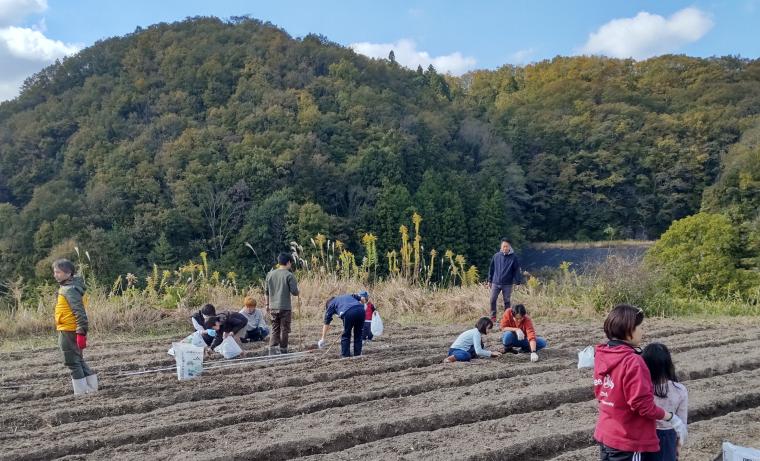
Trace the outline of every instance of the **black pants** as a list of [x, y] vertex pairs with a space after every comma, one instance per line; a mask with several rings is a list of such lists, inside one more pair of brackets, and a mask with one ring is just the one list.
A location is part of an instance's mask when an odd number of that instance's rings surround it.
[[344, 327], [343, 333], [341, 337], [341, 353], [343, 357], [351, 357], [350, 350], [351, 336], [353, 331], [354, 356], [360, 356], [362, 349], [362, 336], [365, 314], [362, 306], [356, 306], [347, 311], [342, 318]]
[[371, 329], [371, 322], [365, 320], [363, 327], [363, 339], [366, 340], [371, 340], [373, 339], [373, 335]]
[[263, 341], [268, 335], [268, 329], [262, 327], [258, 327], [253, 329], [247, 330], [245, 335], [241, 338], [241, 342], [245, 343], [250, 342], [254, 342]]
[[644, 452], [628, 452], [616, 449], [600, 444], [600, 461], [652, 461], [659, 458], [655, 458], [656, 453]]
[[675, 430], [670, 429], [668, 430], [662, 430], [658, 429], [657, 432], [660, 444], [660, 451], [656, 453], [646, 454], [651, 456], [647, 458], [641, 458], [650, 461], [674, 461], [678, 458], [676, 457], [677, 449], [677, 436]]

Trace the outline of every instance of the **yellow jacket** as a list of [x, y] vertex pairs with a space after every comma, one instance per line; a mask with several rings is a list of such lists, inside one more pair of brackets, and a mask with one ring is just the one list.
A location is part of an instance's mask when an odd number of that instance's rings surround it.
[[57, 299], [54, 313], [56, 326], [56, 331], [74, 331], [85, 334], [88, 329], [88, 321], [85, 309], [87, 303], [86, 288], [83, 280], [80, 276], [76, 276], [71, 279], [62, 283], [58, 291]]

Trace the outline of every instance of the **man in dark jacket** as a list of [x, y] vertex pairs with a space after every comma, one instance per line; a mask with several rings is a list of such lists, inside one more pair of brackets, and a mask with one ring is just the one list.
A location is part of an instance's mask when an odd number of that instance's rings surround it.
[[215, 307], [211, 304], [205, 304], [202, 308], [191, 317], [191, 322], [195, 331], [199, 332], [207, 346], [211, 345], [213, 338], [208, 335], [205, 325], [206, 321], [211, 317], [216, 315]]
[[494, 255], [490, 264], [487, 281], [490, 292], [490, 298], [491, 320], [495, 323], [497, 311], [497, 302], [499, 294], [502, 293], [505, 311], [511, 307], [511, 293], [514, 284], [520, 285], [522, 282], [521, 270], [517, 256], [516, 256], [509, 240], [505, 238], [501, 242], [501, 250]]
[[225, 338], [232, 335], [239, 344], [240, 342], [240, 335], [245, 332], [245, 328], [248, 322], [247, 318], [243, 315], [237, 312], [233, 312], [227, 311], [211, 317], [206, 322], [207, 329], [214, 329], [217, 333], [209, 347], [213, 349], [220, 345]]
[[[351, 357], [350, 350], [351, 336], [353, 331], [354, 356], [360, 356], [362, 351], [362, 337], [365, 315], [365, 309], [359, 294], [347, 294], [334, 297], [327, 301], [322, 334], [321, 338], [318, 343], [320, 348], [324, 347], [326, 334], [330, 327], [330, 324], [334, 315], [338, 315], [343, 321], [344, 329], [341, 338], [341, 353], [343, 357]], [[366, 291], [361, 292], [368, 298]]]

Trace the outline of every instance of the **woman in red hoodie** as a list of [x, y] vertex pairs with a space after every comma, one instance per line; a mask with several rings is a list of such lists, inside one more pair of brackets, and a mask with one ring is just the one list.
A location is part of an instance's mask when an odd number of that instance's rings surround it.
[[600, 460], [605, 461], [638, 461], [647, 459], [647, 453], [659, 451], [659, 442], [656, 431], [656, 420], [668, 421], [678, 433], [686, 428], [678, 416], [664, 410], [655, 404], [652, 383], [649, 371], [640, 353], [639, 345], [643, 334], [641, 326], [645, 316], [642, 310], [633, 306], [622, 304], [614, 307], [605, 320], [604, 330], [609, 342], [596, 346], [594, 362], [594, 391], [599, 404], [599, 416], [593, 438], [600, 443]]

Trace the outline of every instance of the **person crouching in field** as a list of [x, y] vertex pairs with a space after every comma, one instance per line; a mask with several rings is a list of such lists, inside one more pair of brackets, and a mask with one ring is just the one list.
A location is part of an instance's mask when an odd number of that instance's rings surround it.
[[[354, 356], [360, 356], [362, 353], [362, 337], [365, 315], [364, 305], [361, 300], [363, 297], [358, 294], [345, 294], [331, 298], [326, 302], [325, 309], [324, 323], [321, 338], [318, 342], [318, 347], [323, 348], [325, 344], [325, 338], [328, 331], [334, 315], [342, 319], [344, 328], [341, 337], [341, 355], [344, 357], [351, 357], [350, 351], [351, 339], [353, 333]], [[369, 298], [365, 291], [360, 292], [367, 295], [365, 298]]]
[[82, 277], [75, 275], [75, 265], [67, 259], [59, 259], [52, 264], [54, 279], [60, 284], [58, 291], [54, 314], [59, 345], [63, 355], [65, 366], [69, 368], [72, 380], [73, 391], [75, 395], [79, 395], [98, 391], [98, 378], [94, 371], [90, 369], [83, 357], [83, 351], [86, 347], [86, 337], [88, 329], [88, 320], [85, 308], [87, 301], [85, 292], [86, 288]]
[[605, 461], [631, 461], [646, 460], [660, 449], [656, 428], [656, 420], [668, 421], [680, 436], [685, 440], [685, 424], [677, 415], [658, 406], [655, 401], [650, 373], [638, 347], [642, 339], [644, 314], [641, 309], [625, 304], [614, 306], [604, 322], [604, 330], [609, 342], [595, 346], [593, 381], [595, 395], [598, 401], [599, 414], [593, 438], [600, 444], [600, 460]]
[[200, 334], [207, 346], [210, 346], [214, 338], [208, 334], [208, 329], [204, 326], [210, 317], [216, 316], [216, 312], [215, 307], [211, 304], [205, 304], [202, 308], [191, 317], [191, 322], [196, 332], [200, 333]]
[[535, 329], [532, 320], [528, 315], [524, 305], [518, 304], [505, 311], [500, 323], [502, 334], [502, 342], [504, 346], [504, 353], [511, 353], [516, 354], [519, 352], [514, 347], [518, 347], [524, 352], [531, 352], [530, 360], [536, 363], [539, 359], [537, 351], [543, 349], [547, 344], [545, 339], [536, 335]]
[[363, 326], [363, 330], [362, 339], [365, 341], [372, 341], [373, 337], [373, 334], [371, 330], [372, 316], [376, 310], [374, 305], [369, 300], [369, 296], [367, 291], [362, 291], [357, 294], [361, 297], [360, 301], [364, 303], [365, 309], [365, 318]]
[[[651, 343], [644, 348], [641, 355], [648, 367], [654, 389], [655, 403], [666, 411], [674, 413], [682, 420], [687, 427], [688, 407], [688, 392], [685, 386], [678, 382], [671, 356], [667, 347], [660, 343]], [[685, 439], [680, 438], [674, 429], [672, 424], [664, 421], [657, 421], [657, 434], [660, 445], [660, 451], [647, 458], [651, 461], [675, 461], [678, 457], [678, 448], [685, 443]]]
[[264, 341], [269, 333], [269, 331], [264, 320], [263, 312], [257, 308], [257, 302], [252, 296], [246, 296], [244, 300], [244, 306], [240, 313], [247, 318], [247, 324], [244, 336], [241, 337], [241, 341], [245, 343], [248, 342]]
[[461, 362], [468, 362], [472, 359], [480, 357], [499, 357], [501, 353], [494, 351], [485, 350], [482, 340], [482, 336], [486, 336], [493, 327], [493, 322], [487, 317], [481, 317], [478, 321], [473, 329], [468, 330], [460, 334], [451, 346], [448, 352], [448, 357], [444, 359], [444, 363]]
[[207, 329], [212, 329], [216, 331], [215, 337], [209, 347], [213, 350], [223, 342], [228, 336], [232, 336], [240, 345], [240, 337], [244, 332], [248, 321], [245, 316], [237, 312], [222, 312], [216, 316], [210, 317], [206, 322]]

